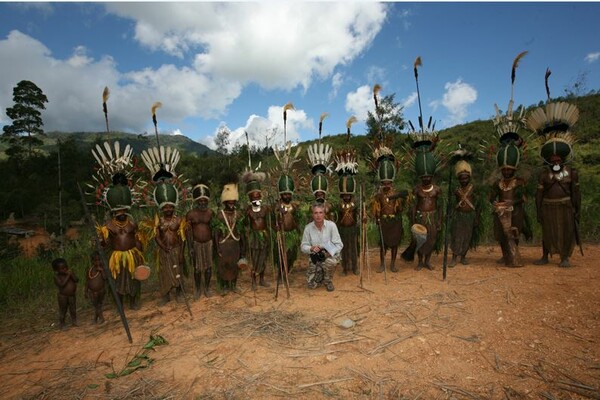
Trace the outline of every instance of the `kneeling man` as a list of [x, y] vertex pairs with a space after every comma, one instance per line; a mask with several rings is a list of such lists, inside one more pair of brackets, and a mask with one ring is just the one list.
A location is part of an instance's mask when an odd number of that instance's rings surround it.
[[301, 251], [306, 254], [310, 254], [310, 261], [307, 270], [307, 275], [308, 287], [315, 290], [322, 282], [326, 287], [327, 291], [334, 291], [332, 280], [335, 266], [339, 263], [339, 256], [343, 246], [336, 224], [333, 222], [325, 219], [325, 209], [322, 203], [314, 203], [311, 208], [313, 221], [305, 226], [301, 246]]

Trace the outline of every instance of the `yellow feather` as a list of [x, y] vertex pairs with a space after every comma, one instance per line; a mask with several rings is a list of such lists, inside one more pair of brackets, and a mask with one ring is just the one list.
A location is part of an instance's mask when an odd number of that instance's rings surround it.
[[109, 97], [110, 93], [110, 92], [108, 87], [105, 87], [103, 91], [102, 98], [104, 103], [106, 103]]
[[357, 118], [355, 116], [351, 116], [347, 121], [346, 125], [347, 129], [351, 129], [350, 128], [353, 123], [357, 122]]
[[520, 61], [527, 53], [528, 55], [528, 51], [523, 51], [514, 59], [512, 69], [513, 71], [517, 68]]
[[289, 102], [283, 107], [283, 111], [285, 112], [291, 109], [292, 110], [294, 110], [295, 109], [293, 104], [290, 102]]
[[320, 122], [322, 122], [329, 114], [325, 112], [323, 112], [320, 117]]
[[373, 88], [373, 95], [376, 96], [377, 96], [382, 87], [378, 84], [375, 84]]
[[151, 112], [153, 116], [154, 116], [156, 112], [156, 109], [162, 107], [162, 103], [160, 102], [156, 102], [152, 105]]
[[422, 61], [420, 56], [417, 56], [416, 60], [415, 58], [414, 67], [415, 69], [420, 66], [422, 66]]

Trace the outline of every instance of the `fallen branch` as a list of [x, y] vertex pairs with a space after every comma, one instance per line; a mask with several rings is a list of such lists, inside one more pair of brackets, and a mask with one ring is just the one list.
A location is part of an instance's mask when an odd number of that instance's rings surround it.
[[443, 390], [463, 395], [473, 399], [478, 400], [482, 399], [481, 397], [476, 394], [473, 393], [457, 387], [453, 387], [447, 384], [438, 382], [433, 382], [433, 384], [437, 386]]
[[365, 338], [363, 337], [356, 337], [358, 338], [353, 338], [349, 339], [336, 341], [325, 344], [325, 346], [340, 344], [362, 340]]
[[398, 343], [405, 340], [416, 336], [420, 332], [416, 331], [406, 336], [397, 338], [389, 341], [383, 344], [378, 346], [367, 354], [372, 355], [390, 346]]
[[299, 390], [300, 389], [327, 384], [334, 383], [351, 380], [355, 378], [351, 377], [344, 377], [346, 378], [342, 378], [324, 381], [317, 382], [306, 384], [298, 385]]

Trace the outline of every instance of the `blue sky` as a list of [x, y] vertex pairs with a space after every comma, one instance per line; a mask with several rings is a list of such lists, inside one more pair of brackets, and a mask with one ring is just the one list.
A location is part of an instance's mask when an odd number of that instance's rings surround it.
[[421, 55], [423, 64], [418, 73], [424, 119], [432, 115], [439, 129], [493, 116], [495, 103], [505, 110], [510, 97], [510, 75], [513, 58], [522, 51], [529, 51], [516, 72], [515, 103], [529, 105], [546, 99], [543, 76], [547, 67], [551, 68], [550, 86], [552, 96], [560, 96], [580, 78], [585, 84], [584, 92], [600, 89], [600, 29], [597, 24], [600, 3], [513, 2], [493, 3], [386, 3], [354, 2], [170, 3], [0, 3], [0, 125], [10, 123], [4, 110], [12, 105], [12, 89], [22, 78], [35, 82], [50, 98], [43, 115], [46, 131], [103, 131], [104, 119], [101, 109], [101, 92], [106, 85], [112, 90], [108, 104], [111, 129], [140, 133], [153, 131], [149, 107], [158, 100], [164, 104], [157, 112], [160, 133], [184, 135], [211, 146], [218, 127], [225, 124], [232, 132], [232, 145], [248, 131], [253, 144], [265, 145], [264, 133], [278, 127], [280, 134], [275, 140], [282, 141], [282, 106], [291, 101], [296, 109], [288, 113], [287, 139], [306, 140], [317, 138], [319, 117], [324, 111], [330, 115], [323, 122], [323, 135], [343, 133], [350, 115], [360, 119], [352, 128], [353, 134], [364, 134], [366, 112], [373, 109], [372, 86], [377, 83], [382, 86], [381, 96], [395, 93], [396, 100], [404, 105], [404, 116], [416, 123], [418, 109], [412, 64]]

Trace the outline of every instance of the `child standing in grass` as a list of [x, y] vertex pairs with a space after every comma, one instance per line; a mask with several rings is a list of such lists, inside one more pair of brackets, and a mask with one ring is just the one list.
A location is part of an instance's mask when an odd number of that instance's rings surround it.
[[104, 273], [100, 252], [92, 252], [91, 260], [92, 264], [87, 273], [86, 278], [86, 294], [94, 307], [95, 312], [93, 322], [102, 324], [105, 321], [103, 315], [103, 306], [106, 289], [105, 286], [106, 277]]
[[61, 329], [64, 329], [67, 310], [69, 311], [72, 323], [73, 326], [77, 326], [76, 309], [76, 292], [78, 279], [73, 272], [68, 267], [66, 260], [63, 258], [58, 258], [52, 261], [52, 267], [55, 274], [54, 281], [58, 289], [59, 321]]

